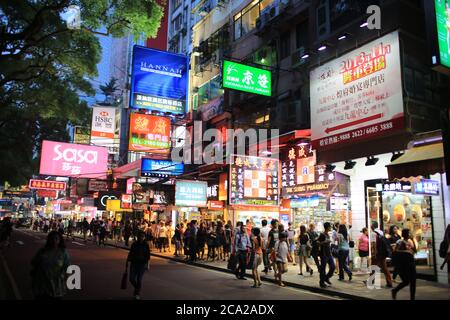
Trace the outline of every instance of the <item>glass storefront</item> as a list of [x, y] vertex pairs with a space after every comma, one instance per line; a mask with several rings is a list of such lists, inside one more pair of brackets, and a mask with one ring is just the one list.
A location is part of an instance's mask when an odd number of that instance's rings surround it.
[[412, 194], [410, 184], [406, 182], [389, 182], [385, 180], [371, 180], [366, 182], [366, 195], [368, 219], [367, 219], [369, 227], [375, 221], [379, 223], [379, 228], [385, 232], [388, 236], [391, 226], [397, 226], [399, 235], [404, 228], [408, 228], [414, 238], [418, 251], [415, 257], [417, 272], [419, 277], [435, 281], [436, 273], [434, 252], [433, 241], [434, 243], [432, 216], [431, 197], [422, 195]]

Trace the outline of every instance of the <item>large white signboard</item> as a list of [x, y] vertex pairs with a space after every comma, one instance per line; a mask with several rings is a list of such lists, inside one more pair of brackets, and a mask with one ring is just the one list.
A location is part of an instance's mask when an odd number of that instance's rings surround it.
[[399, 40], [398, 32], [393, 32], [345, 55], [321, 66], [311, 71], [310, 80], [312, 144], [315, 149], [325, 149], [337, 146], [344, 143], [351, 143], [371, 137], [385, 135], [404, 128], [404, 117]]

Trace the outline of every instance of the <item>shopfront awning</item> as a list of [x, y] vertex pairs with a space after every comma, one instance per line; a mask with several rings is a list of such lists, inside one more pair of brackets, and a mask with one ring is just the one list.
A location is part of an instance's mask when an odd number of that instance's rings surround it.
[[406, 151], [404, 155], [387, 165], [389, 180], [390, 180], [430, 175], [438, 173], [444, 173], [445, 169], [443, 145], [442, 143], [437, 143], [413, 148]]

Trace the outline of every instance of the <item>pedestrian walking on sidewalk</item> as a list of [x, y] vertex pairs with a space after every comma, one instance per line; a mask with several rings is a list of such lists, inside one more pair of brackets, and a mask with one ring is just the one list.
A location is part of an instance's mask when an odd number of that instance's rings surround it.
[[[330, 280], [334, 273], [336, 267], [334, 261], [333, 257], [331, 253], [331, 241], [329, 233], [333, 228], [329, 222], [325, 222], [324, 225], [325, 231], [319, 235], [318, 242], [320, 246], [320, 263], [321, 261], [320, 270], [320, 284], [319, 282], [321, 288], [327, 288], [326, 284], [331, 285]], [[327, 264], [329, 266], [329, 270], [326, 274], [326, 268]]]
[[[389, 229], [389, 237], [388, 239], [393, 251], [395, 250], [396, 245], [399, 240], [401, 240], [401, 236], [400, 236], [398, 227], [394, 225], [392, 225]], [[398, 271], [394, 265], [393, 273], [392, 278], [394, 282], [398, 274]]]
[[159, 245], [159, 249], [161, 253], [162, 251], [163, 249], [165, 253], [166, 251], [167, 232], [167, 228], [164, 222], [162, 220], [157, 231], [158, 233]]
[[35, 299], [42, 300], [60, 300], [66, 293], [66, 283], [67, 269], [70, 264], [70, 259], [65, 247], [64, 240], [61, 234], [56, 231], [51, 231], [48, 235], [44, 248], [41, 248], [33, 258], [31, 264], [32, 291]]
[[125, 246], [128, 247], [129, 245], [129, 240], [131, 236], [132, 232], [132, 228], [131, 224], [129, 220], [127, 220], [124, 229], [124, 234]]
[[268, 247], [268, 243], [269, 233], [271, 229], [270, 228], [266, 219], [263, 219], [261, 223], [262, 223], [261, 236], [263, 240], [263, 244], [262, 248], [263, 254], [263, 261], [264, 267], [263, 271], [266, 275], [268, 273], [270, 264], [269, 259], [269, 255], [270, 253], [267, 247]]
[[89, 230], [89, 224], [86, 218], [85, 217], [82, 223], [82, 230], [83, 234], [84, 242], [87, 242], [87, 234]]
[[392, 298], [395, 300], [399, 291], [405, 287], [409, 285], [410, 287], [410, 299], [415, 301], [416, 285], [416, 266], [414, 256], [417, 252], [415, 242], [411, 239], [410, 230], [406, 228], [402, 230], [402, 239], [397, 242], [395, 249], [393, 258], [399, 274], [402, 281], [396, 288], [392, 289]]
[[[294, 257], [296, 248], [295, 243], [296, 232], [293, 227], [291, 222], [289, 222], [288, 225], [288, 231], [287, 229], [288, 237], [288, 241], [289, 253]], [[296, 264], [295, 260], [294, 258], [293, 265], [295, 266]]]
[[234, 248], [236, 256], [237, 256], [239, 265], [235, 272], [236, 278], [242, 280], [246, 280], [245, 275], [246, 271], [247, 257], [247, 252], [251, 247], [251, 243], [247, 233], [246, 226], [241, 222], [239, 222], [239, 231], [237, 232], [235, 237]]
[[132, 243], [128, 256], [127, 261], [127, 269], [130, 262], [130, 277], [129, 279], [134, 288], [134, 298], [139, 301], [140, 297], [140, 293], [142, 288], [142, 281], [144, 273], [149, 267], [150, 253], [150, 249], [148, 244], [145, 240], [145, 233], [141, 231], [137, 235], [137, 240]]
[[378, 222], [374, 221], [371, 225], [371, 229], [372, 231], [370, 239], [371, 243], [372, 253], [372, 264], [378, 265], [378, 266], [383, 272], [386, 278], [387, 288], [392, 288], [392, 278], [390, 272], [387, 267], [386, 259], [392, 254], [392, 249], [389, 243], [389, 240], [385, 238], [384, 233], [378, 227]]
[[348, 276], [350, 282], [352, 279], [352, 273], [349, 268], [348, 264], [349, 250], [350, 252], [349, 241], [349, 235], [346, 227], [344, 224], [340, 224], [338, 228], [337, 241], [338, 239], [338, 249], [339, 271], [339, 279], [340, 281], [344, 280], [344, 270]]
[[224, 246], [223, 244], [224, 259], [228, 260], [230, 257], [232, 236], [231, 225], [229, 225], [228, 222], [225, 226], [224, 235]]
[[317, 270], [320, 273], [319, 251], [319, 245], [318, 241], [319, 235], [315, 230], [315, 226], [312, 222], [309, 226], [308, 234], [310, 239], [311, 247], [311, 256], [316, 264]]
[[[271, 230], [269, 231], [268, 238], [268, 243], [267, 250], [269, 255], [273, 255], [274, 250], [276, 242], [279, 240], [279, 235], [278, 220], [274, 219], [271, 222]], [[269, 271], [272, 267], [274, 270], [275, 274], [277, 273], [276, 268], [276, 261], [271, 260], [269, 266]]]
[[440, 270], [443, 270], [445, 265], [447, 264], [450, 273], [450, 268], [448, 263], [450, 258], [450, 245], [449, 247], [450, 241], [450, 225], [448, 225], [445, 232], [443, 241], [441, 242], [439, 250], [439, 254], [441, 258], [444, 258], [444, 260], [441, 266], [440, 265]]
[[287, 273], [288, 267], [288, 260], [289, 250], [287, 242], [288, 235], [287, 232], [281, 232], [279, 235], [279, 239], [276, 243], [274, 249], [276, 253], [276, 263], [277, 267], [276, 269], [275, 278], [280, 286], [284, 287], [286, 285], [282, 281], [282, 274]]
[[198, 259], [202, 260], [204, 259], [205, 245], [207, 240], [208, 234], [208, 230], [207, 232], [206, 226], [204, 222], [201, 222], [197, 234], [197, 255]]
[[99, 240], [98, 244], [99, 246], [103, 244], [104, 247], [105, 245], [105, 240], [107, 236], [107, 227], [105, 222], [102, 222], [99, 231]]
[[254, 254], [254, 258], [252, 266], [252, 272], [254, 283], [253, 288], [257, 288], [261, 286], [262, 285], [260, 275], [258, 269], [262, 262], [262, 256], [263, 252], [262, 249], [263, 241], [260, 235], [260, 233], [261, 233], [259, 228], [254, 228], [252, 231], [252, 235], [253, 235], [251, 239], [252, 246], [252, 250]]
[[313, 275], [313, 271], [311, 267], [309, 266], [308, 261], [307, 261], [310, 255], [311, 249], [312, 248], [309, 235], [307, 232], [306, 228], [303, 224], [301, 227], [300, 225], [299, 246], [298, 251], [299, 261], [300, 271], [299, 275], [303, 276], [303, 263], [305, 264], [307, 273], [310, 273], [311, 277]]
[[368, 266], [369, 246], [368, 228], [363, 228], [361, 232], [362, 233], [358, 240], [358, 253], [361, 259], [360, 265], [360, 269], [363, 273], [368, 271]]

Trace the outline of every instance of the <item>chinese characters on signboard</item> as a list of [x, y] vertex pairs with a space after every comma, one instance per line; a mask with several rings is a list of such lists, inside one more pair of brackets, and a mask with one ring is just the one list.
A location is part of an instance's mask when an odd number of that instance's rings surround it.
[[170, 142], [171, 122], [169, 118], [143, 114], [132, 113], [130, 117], [130, 132], [129, 149], [130, 151], [145, 152], [160, 154], [167, 154], [170, 150]]
[[175, 201], [175, 205], [180, 206], [186, 206], [207, 207], [207, 182], [199, 181], [193, 181], [177, 180], [176, 183]]
[[232, 163], [230, 166], [230, 204], [235, 205], [263, 205], [278, 206], [280, 197], [279, 194], [279, 161], [274, 159], [257, 157], [234, 155]]
[[130, 100], [130, 108], [145, 109], [171, 113], [176, 114], [184, 114], [187, 109], [188, 69], [188, 58], [185, 56], [156, 50], [138, 46], [134, 46], [133, 51], [133, 59], [132, 78]]
[[310, 144], [303, 145], [297, 146], [288, 149], [286, 154], [284, 154], [282, 165], [282, 182], [283, 194], [292, 193], [287, 191], [287, 189], [292, 190], [295, 186], [304, 184], [313, 183], [315, 182], [315, 169], [316, 159], [315, 154]]
[[141, 164], [141, 176], [148, 177], [166, 177], [179, 175], [184, 172], [184, 163], [175, 163], [171, 161], [167, 160], [158, 160], [143, 158]]
[[64, 182], [53, 181], [47, 180], [41, 180], [31, 179], [29, 182], [29, 188], [32, 189], [42, 189], [51, 190], [64, 191], [66, 188], [66, 183]]
[[224, 60], [223, 69], [223, 87], [226, 88], [238, 90], [260, 95], [271, 96], [271, 72], [267, 70], [259, 68], [256, 68], [242, 64]]
[[398, 32], [394, 32], [313, 70], [310, 76], [311, 116], [312, 144], [315, 149], [325, 149], [343, 143], [350, 143], [372, 137], [384, 135], [403, 128], [403, 95], [400, 56], [399, 37]]

